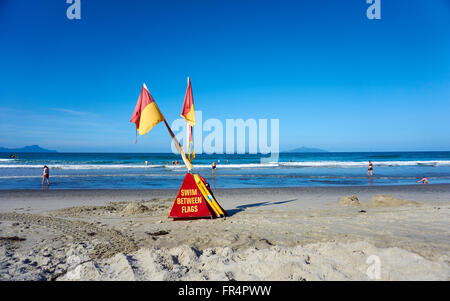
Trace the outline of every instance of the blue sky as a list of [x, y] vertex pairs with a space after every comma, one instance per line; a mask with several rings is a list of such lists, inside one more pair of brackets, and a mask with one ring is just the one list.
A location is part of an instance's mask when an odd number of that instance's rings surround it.
[[381, 20], [370, 20], [365, 16], [368, 5], [365, 0], [248, 1], [239, 0], [223, 1], [151, 1], [81, 0], [81, 20], [69, 20], [66, 15], [67, 4], [62, 0], [24, 1], [0, 0], [0, 147], [15, 147], [34, 144], [61, 151], [150, 152], [170, 151], [170, 137], [161, 123], [135, 144], [135, 127], [130, 121], [143, 81], [147, 84], [159, 107], [169, 123], [179, 117], [186, 87], [186, 77], [191, 76], [195, 108], [203, 111], [203, 119], [211, 118], [280, 119], [280, 150], [304, 146], [343, 151], [450, 150], [450, 2], [446, 0], [401, 0], [381, 2]]

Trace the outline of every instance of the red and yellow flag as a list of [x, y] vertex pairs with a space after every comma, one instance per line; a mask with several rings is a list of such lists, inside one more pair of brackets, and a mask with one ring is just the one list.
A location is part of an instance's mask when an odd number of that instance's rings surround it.
[[136, 124], [136, 129], [139, 133], [139, 135], [143, 135], [148, 133], [152, 128], [160, 122], [164, 120], [164, 118], [159, 109], [157, 105], [149, 91], [147, 87], [144, 83], [137, 103], [134, 112], [130, 121]]
[[195, 125], [195, 115], [193, 99], [192, 87], [191, 86], [190, 78], [188, 76], [188, 84], [186, 92], [181, 115], [191, 127]]
[[[192, 128], [195, 124], [195, 112], [194, 108], [192, 88], [189, 76], [188, 79], [188, 84], [183, 105], [181, 116], [186, 120], [187, 135], [188, 143], [188, 151], [187, 155], [190, 163], [195, 157], [195, 153], [193, 147], [193, 130]], [[190, 151], [192, 146], [192, 152]]]
[[186, 157], [183, 149], [181, 145], [172, 131], [167, 122], [161, 113], [159, 109], [149, 91], [147, 87], [144, 83], [137, 103], [134, 112], [130, 121], [136, 124], [136, 129], [139, 133], [141, 135], [147, 134], [152, 128], [163, 120], [173, 140], [175, 146], [181, 155], [184, 162], [189, 172], [193, 167], [189, 160]]

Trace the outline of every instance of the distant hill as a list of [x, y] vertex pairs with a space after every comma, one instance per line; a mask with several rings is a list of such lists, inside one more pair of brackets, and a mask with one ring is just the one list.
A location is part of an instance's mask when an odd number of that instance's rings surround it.
[[57, 152], [54, 150], [49, 150], [39, 147], [41, 146], [36, 145], [32, 145], [30, 146], [26, 146], [22, 148], [18, 148], [12, 149], [0, 147], [0, 152], [7, 153], [20, 153], [28, 152], [26, 153], [37, 152], [43, 152], [41, 153], [48, 152]]
[[328, 151], [316, 148], [303, 147], [299, 147], [299, 148], [294, 149], [287, 152], [298, 153], [309, 153], [322, 152], [326, 152]]

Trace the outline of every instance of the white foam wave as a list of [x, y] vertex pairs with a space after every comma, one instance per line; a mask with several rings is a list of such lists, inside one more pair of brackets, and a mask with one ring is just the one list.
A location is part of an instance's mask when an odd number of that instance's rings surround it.
[[218, 163], [217, 168], [241, 168], [245, 169], [258, 168], [265, 168], [276, 167], [280, 166], [279, 163], [274, 162], [272, 163], [257, 163], [237, 164], [219, 164]]
[[[362, 162], [358, 161], [321, 161], [313, 162], [280, 162], [279, 164], [280, 166], [295, 167], [348, 167], [365, 167], [369, 165], [367, 161]], [[432, 161], [373, 161], [374, 167], [379, 166], [383, 167], [392, 166], [450, 166], [450, 160], [434, 160]]]
[[[367, 161], [305, 161], [301, 162], [283, 162], [261, 163], [226, 164], [218, 164], [217, 169], [243, 169], [264, 168], [289, 167], [330, 168], [356, 168], [367, 167], [368, 163]], [[48, 164], [49, 169], [81, 170], [110, 169], [136, 169], [159, 168], [165, 168], [171, 170], [185, 169], [184, 164], [178, 165], [152, 165], [122, 164]], [[432, 160], [428, 161], [373, 161], [374, 167], [417, 166], [450, 166], [450, 160]], [[18, 168], [43, 169], [43, 165], [29, 164], [0, 164], [0, 169], [7, 168]], [[211, 169], [211, 164], [194, 164], [194, 168], [199, 169]]]
[[[164, 167], [164, 165], [135, 165], [127, 164], [129, 165], [121, 164], [46, 164], [51, 169], [67, 169], [71, 170], [86, 169], [123, 169], [142, 168], [140, 169], [151, 168]], [[0, 165], [0, 169], [5, 168], [23, 168], [38, 169], [42, 169], [44, 165], [26, 164], [6, 164], [4, 165]]]
[[[83, 178], [104, 177], [124, 177], [124, 175], [122, 174], [83, 174], [57, 175], [53, 174], [52, 173], [51, 178]], [[168, 177], [176, 177], [179, 175], [157, 174], [129, 174], [126, 176], [131, 177], [149, 177], [153, 178]], [[42, 178], [42, 175], [23, 175], [19, 176], [13, 175], [11, 176], [0, 176], [0, 179], [16, 179], [37, 178]]]

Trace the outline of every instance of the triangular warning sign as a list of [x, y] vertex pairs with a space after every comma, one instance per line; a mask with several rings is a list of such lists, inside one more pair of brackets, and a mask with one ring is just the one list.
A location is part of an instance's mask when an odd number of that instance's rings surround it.
[[214, 216], [207, 204], [192, 174], [187, 173], [184, 179], [169, 215], [170, 218], [178, 219], [189, 218], [210, 218]]

